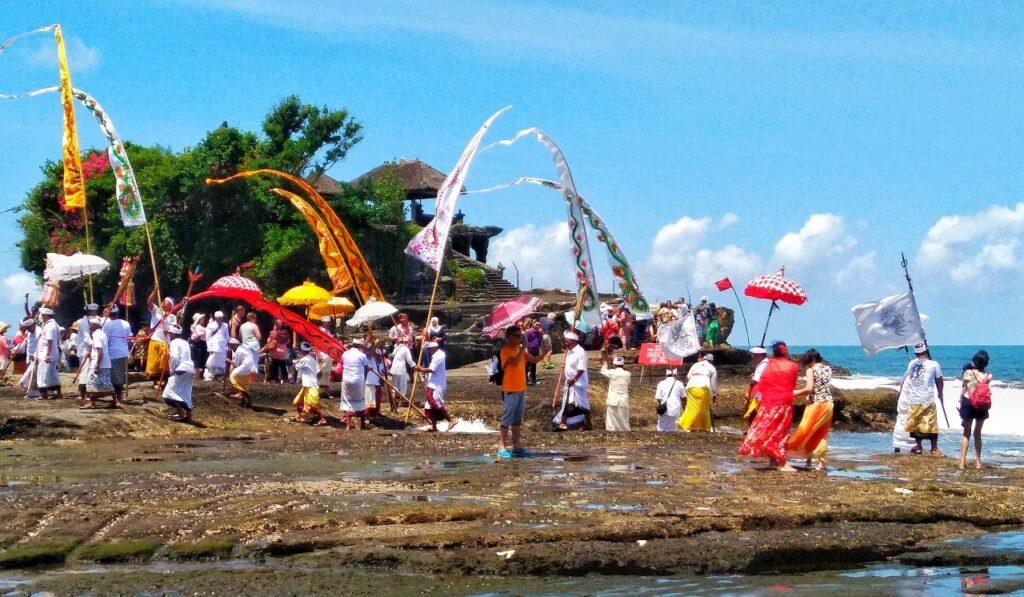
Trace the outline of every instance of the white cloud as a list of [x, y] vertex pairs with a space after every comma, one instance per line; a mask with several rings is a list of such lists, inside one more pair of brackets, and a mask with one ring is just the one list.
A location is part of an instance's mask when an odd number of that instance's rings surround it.
[[763, 261], [761, 257], [753, 253], [747, 252], [735, 245], [729, 245], [719, 250], [701, 249], [694, 255], [691, 282], [697, 287], [703, 288], [724, 277], [730, 277], [735, 285], [740, 285], [763, 271]]
[[[91, 69], [98, 65], [101, 60], [101, 54], [100, 50], [86, 45], [80, 38], [73, 36], [65, 37], [65, 43], [68, 66], [72, 73], [86, 71]], [[49, 42], [39, 46], [33, 53], [29, 55], [29, 60], [32, 64], [49, 68], [57, 68], [58, 64], [57, 51], [51, 39]]]
[[648, 261], [650, 268], [656, 272], [667, 273], [676, 273], [687, 264], [691, 262], [693, 253], [705, 238], [712, 223], [710, 218], [704, 218], [696, 219], [685, 216], [672, 223], [664, 225], [655, 235]]
[[830, 258], [843, 256], [855, 247], [856, 239], [847, 233], [843, 218], [835, 214], [812, 214], [799, 231], [787, 233], [776, 243], [772, 261], [782, 265], [800, 266]]
[[1017, 256], [1018, 241], [1017, 236], [1024, 231], [1024, 203], [1018, 203], [1013, 207], [993, 206], [975, 214], [943, 216], [929, 229], [918, 250], [917, 262], [925, 271], [944, 272], [952, 282], [962, 285], [983, 281], [984, 272], [994, 270], [1020, 270], [1022, 265]]
[[23, 305], [26, 292], [31, 297], [35, 297], [41, 294], [42, 288], [38, 284], [34, 276], [26, 272], [17, 272], [3, 278], [0, 284], [0, 297], [6, 304], [18, 306]]
[[868, 253], [855, 255], [846, 265], [836, 271], [834, 278], [837, 285], [844, 287], [848, 284], [861, 285], [872, 276], [876, 270], [876, 258], [877, 254], [874, 250]]
[[[516, 274], [513, 263], [520, 269], [520, 287], [527, 288], [532, 277], [533, 287], [575, 288], [576, 284], [570, 260], [568, 223], [561, 221], [541, 227], [530, 224], [506, 231], [490, 243], [488, 254], [489, 265], [496, 267], [500, 263], [506, 268], [504, 277], [514, 283]], [[599, 248], [591, 242], [592, 253], [596, 256]]]
[[716, 230], [722, 230], [734, 224], [739, 220], [739, 215], [730, 212], [723, 215], [719, 220], [716, 226]]

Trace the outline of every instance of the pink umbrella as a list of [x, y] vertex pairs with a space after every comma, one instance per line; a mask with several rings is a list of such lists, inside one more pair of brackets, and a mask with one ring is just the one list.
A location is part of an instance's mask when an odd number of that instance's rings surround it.
[[491, 314], [485, 317], [483, 332], [493, 338], [507, 326], [515, 324], [530, 314], [536, 311], [541, 302], [540, 297], [524, 295], [498, 305], [492, 310]]
[[797, 282], [784, 277], [784, 265], [775, 274], [763, 275], [756, 277], [748, 283], [744, 290], [746, 296], [772, 301], [764, 333], [762, 337], [761, 346], [764, 344], [770, 319], [774, 310], [778, 309], [777, 300], [794, 305], [800, 305], [807, 301], [807, 294]]

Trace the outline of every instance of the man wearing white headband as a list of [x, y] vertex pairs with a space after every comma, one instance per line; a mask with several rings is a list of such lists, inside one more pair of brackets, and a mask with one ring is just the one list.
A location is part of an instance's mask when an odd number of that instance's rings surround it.
[[592, 425], [589, 401], [589, 379], [587, 369], [588, 364], [586, 351], [579, 344], [580, 338], [575, 332], [565, 332], [564, 337], [567, 350], [564, 361], [565, 388], [564, 388], [561, 407], [553, 420], [559, 429], [564, 430], [568, 429], [568, 419], [573, 416], [582, 416], [584, 420], [584, 429], [588, 430], [592, 429]]
[[684, 384], [677, 379], [677, 371], [673, 369], [668, 369], [665, 375], [665, 379], [658, 383], [655, 397], [658, 403], [657, 415], [658, 413], [657, 432], [673, 432], [678, 430], [676, 423], [682, 411], [682, 404], [685, 393]]
[[[606, 401], [606, 408], [605, 425], [606, 431], [630, 431], [629, 389], [631, 378], [630, 372], [624, 369], [625, 362], [623, 356], [617, 356], [612, 359], [610, 346], [606, 345], [601, 348], [602, 363], [600, 372], [608, 381], [608, 389]], [[610, 361], [612, 366], [608, 367]]]
[[63, 399], [60, 379], [57, 368], [59, 362], [60, 338], [60, 329], [53, 317], [53, 311], [48, 307], [43, 307], [38, 310], [43, 322], [39, 338], [36, 357], [36, 384], [41, 394], [40, 399], [48, 399], [50, 390], [55, 392], [55, 399]]
[[712, 431], [711, 408], [713, 403], [717, 398], [718, 380], [717, 371], [713, 364], [714, 358], [712, 353], [703, 352], [698, 355], [698, 360], [690, 369], [687, 374], [686, 395], [686, 405], [683, 413], [678, 422], [679, 428], [686, 431]]
[[215, 311], [213, 320], [207, 325], [207, 338], [206, 342], [208, 353], [207, 361], [205, 365], [204, 380], [212, 381], [225, 375], [227, 362], [227, 353], [229, 334], [229, 327], [224, 321], [224, 313], [220, 311]]
[[429, 364], [425, 367], [416, 367], [417, 371], [428, 374], [426, 385], [426, 403], [424, 407], [424, 414], [430, 421], [432, 425], [431, 431], [437, 431], [437, 423], [442, 419], [447, 421], [449, 431], [455, 426], [455, 422], [447, 411], [445, 400], [447, 385], [446, 362], [446, 354], [438, 342], [430, 341], [424, 344], [424, 348], [428, 351], [430, 359]]
[[133, 334], [130, 324], [120, 316], [120, 310], [116, 304], [109, 309], [109, 318], [103, 323], [103, 331], [107, 337], [109, 354], [111, 365], [111, 380], [114, 390], [115, 401], [119, 403], [123, 400], [125, 387], [127, 380], [127, 366], [129, 354], [129, 339]]

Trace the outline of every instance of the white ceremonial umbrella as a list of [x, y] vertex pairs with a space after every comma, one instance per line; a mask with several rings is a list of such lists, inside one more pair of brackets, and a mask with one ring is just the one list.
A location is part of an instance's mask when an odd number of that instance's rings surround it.
[[48, 253], [44, 275], [44, 279], [56, 281], [68, 281], [91, 275], [99, 274], [111, 266], [109, 262], [98, 256], [79, 252], [69, 256], [53, 253]]
[[386, 302], [371, 299], [361, 307], [354, 312], [352, 316], [346, 323], [346, 326], [357, 327], [365, 323], [370, 322], [393, 315], [398, 312], [398, 309]]

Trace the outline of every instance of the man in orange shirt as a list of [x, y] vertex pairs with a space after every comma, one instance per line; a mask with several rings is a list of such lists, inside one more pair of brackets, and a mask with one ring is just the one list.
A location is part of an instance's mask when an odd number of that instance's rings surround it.
[[[506, 329], [507, 344], [500, 350], [499, 359], [503, 372], [502, 382], [503, 400], [503, 411], [500, 423], [499, 448], [497, 453], [499, 457], [508, 458], [515, 456], [529, 456], [528, 452], [520, 445], [521, 429], [525, 411], [526, 369], [526, 363], [536, 364], [541, 361], [551, 352], [549, 348], [539, 355], [532, 355], [527, 352], [523, 344], [522, 331], [513, 324]], [[511, 430], [512, 451], [508, 450], [509, 431]]]

